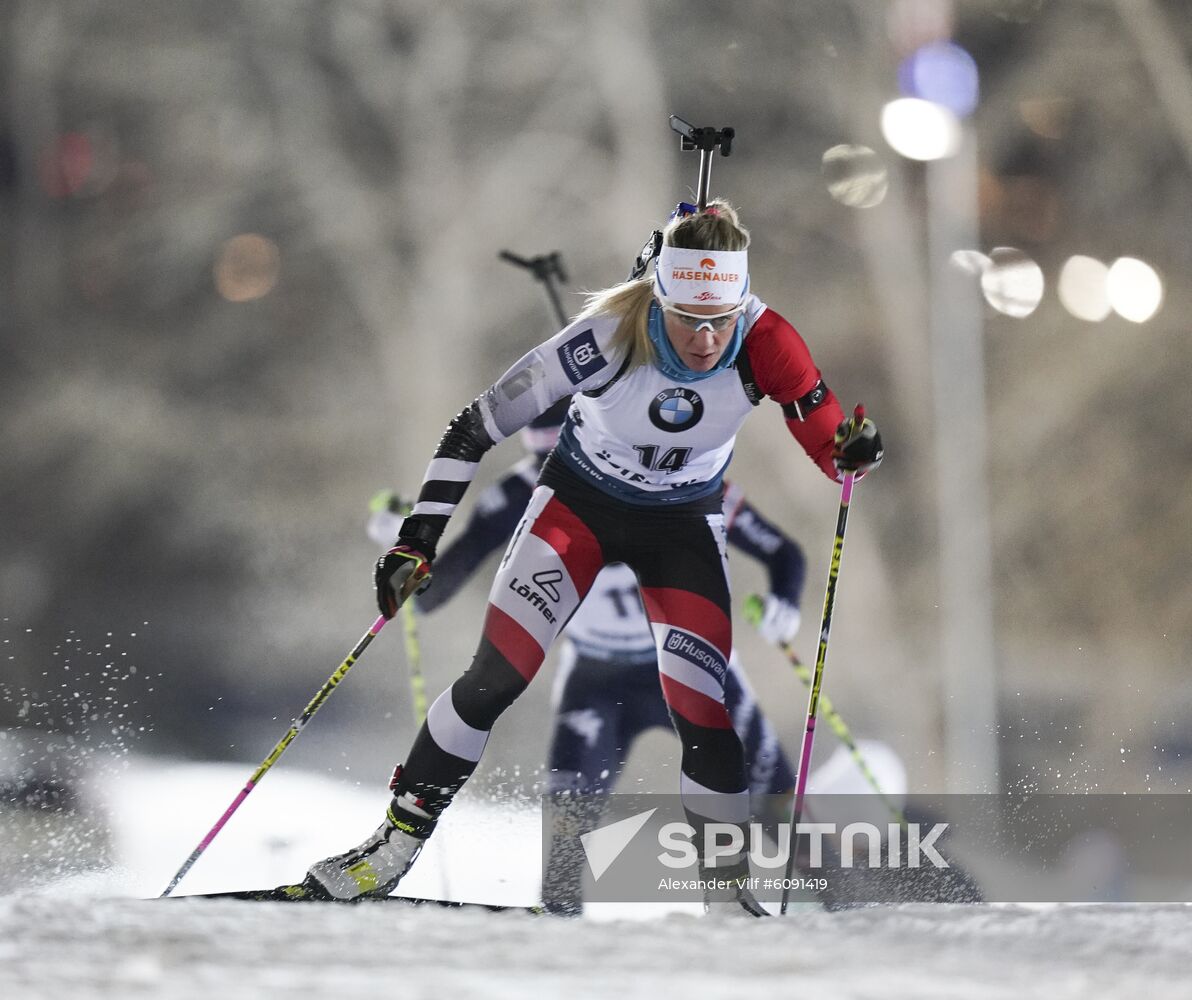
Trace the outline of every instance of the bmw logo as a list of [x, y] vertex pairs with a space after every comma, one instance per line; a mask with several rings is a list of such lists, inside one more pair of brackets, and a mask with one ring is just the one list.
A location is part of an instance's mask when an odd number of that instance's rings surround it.
[[694, 390], [679, 387], [665, 390], [655, 395], [649, 407], [649, 417], [655, 427], [668, 432], [680, 432], [690, 429], [698, 423], [703, 416], [704, 406], [701, 398]]

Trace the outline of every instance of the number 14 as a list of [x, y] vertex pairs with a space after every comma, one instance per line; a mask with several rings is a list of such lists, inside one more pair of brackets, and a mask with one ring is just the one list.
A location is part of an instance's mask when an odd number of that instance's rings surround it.
[[669, 472], [679, 472], [686, 466], [692, 449], [688, 447], [671, 447], [659, 457], [660, 448], [656, 445], [635, 445], [633, 450], [638, 451], [642, 465], [648, 469]]

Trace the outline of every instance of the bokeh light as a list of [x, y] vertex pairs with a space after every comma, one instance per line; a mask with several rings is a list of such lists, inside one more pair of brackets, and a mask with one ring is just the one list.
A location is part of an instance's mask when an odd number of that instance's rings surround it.
[[981, 275], [990, 264], [990, 258], [982, 252], [975, 250], [956, 250], [950, 256], [950, 262], [953, 267], [967, 275], [975, 277]]
[[959, 121], [952, 111], [941, 105], [917, 98], [900, 98], [886, 104], [881, 113], [881, 128], [884, 138], [897, 153], [910, 159], [926, 161], [952, 156], [959, 148], [961, 137]]
[[1038, 306], [1042, 298], [1045, 285], [1043, 273], [1038, 264], [1025, 253], [1014, 248], [998, 247], [989, 254], [989, 263], [981, 275], [981, 288], [986, 301], [997, 311], [1011, 317], [1022, 318], [1030, 315]]
[[1061, 269], [1058, 281], [1057, 292], [1061, 303], [1070, 314], [1077, 318], [1092, 322], [1099, 322], [1105, 319], [1111, 311], [1107, 283], [1108, 267], [1101, 261], [1088, 256], [1074, 255], [1067, 260]]
[[888, 173], [885, 165], [874, 150], [862, 145], [841, 144], [830, 148], [822, 156], [822, 169], [831, 197], [842, 204], [855, 208], [869, 208], [880, 204], [888, 191]]
[[95, 157], [92, 142], [86, 134], [79, 132], [66, 132], [56, 137], [42, 152], [38, 161], [38, 179], [43, 190], [50, 198], [63, 199], [78, 194], [87, 182], [93, 169]]
[[899, 89], [904, 96], [926, 100], [944, 106], [960, 117], [967, 117], [976, 109], [979, 97], [979, 80], [976, 62], [966, 50], [953, 42], [943, 41], [922, 46], [901, 62], [898, 71]]
[[1114, 311], [1127, 320], [1137, 323], [1147, 322], [1158, 310], [1163, 300], [1163, 286], [1160, 277], [1150, 265], [1136, 258], [1123, 257], [1116, 259], [1109, 268], [1107, 276], [1107, 292], [1109, 301]]
[[272, 290], [278, 279], [280, 268], [280, 250], [274, 242], [261, 235], [249, 233], [238, 235], [226, 241], [221, 247], [214, 266], [214, 278], [216, 289], [221, 296], [231, 302], [245, 302], [261, 298]]

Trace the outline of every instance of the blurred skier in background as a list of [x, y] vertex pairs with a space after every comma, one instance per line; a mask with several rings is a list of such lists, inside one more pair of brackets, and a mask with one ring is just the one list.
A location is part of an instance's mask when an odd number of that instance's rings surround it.
[[[636, 738], [650, 728], [672, 726], [659, 682], [656, 648], [633, 571], [623, 564], [612, 564], [599, 571], [588, 594], [565, 627], [552, 698], [554, 717], [547, 766], [554, 827], [542, 889], [544, 906], [551, 912], [572, 915], [582, 912], [582, 855], [575, 843], [576, 832], [593, 828], [600, 818], [600, 796], [613, 790]], [[527, 455], [480, 495], [465, 528], [436, 559], [433, 586], [416, 598], [419, 611], [432, 612], [450, 600], [490, 554], [508, 542], [531, 499], [542, 465], [556, 444], [571, 401], [565, 397], [520, 432]], [[800, 547], [754, 509], [737, 486], [726, 483], [723, 508], [728, 542], [765, 565], [769, 586], [759, 630], [772, 643], [790, 643], [798, 630], [806, 560]], [[795, 774], [773, 728], [760, 709], [734, 650], [729, 658], [724, 694], [725, 706], [744, 748], [750, 796], [771, 809], [788, 800], [794, 788]], [[371, 538], [387, 548], [399, 534], [405, 506], [396, 493], [375, 497], [367, 529]], [[757, 813], [758, 820], [776, 822], [789, 814], [788, 806], [781, 816]]]
[[[736, 824], [747, 841], [749, 808], [744, 750], [724, 704], [731, 640], [731, 606], [725, 559], [724, 475], [743, 419], [767, 396], [779, 403], [789, 432], [830, 481], [876, 468], [884, 454], [875, 422], [858, 414], [847, 419], [795, 329], [749, 290], [748, 235], [731, 206], [717, 199], [704, 209], [676, 215], [662, 233], [653, 272], [594, 294], [576, 320], [525, 356], [451, 421], [428, 468], [415, 507], [374, 572], [378, 606], [387, 618], [429, 580], [439, 540], [486, 452], [565, 396], [574, 397], [565, 424], [497, 572], [477, 654], [468, 670], [435, 701], [393, 785], [394, 797], [379, 828], [356, 848], [312, 865], [305, 885], [338, 900], [389, 893], [413, 863], [441, 814], [478, 764], [493, 724], [533, 679], [551, 644], [608, 563], [626, 563], [635, 573], [654, 636], [662, 690], [682, 745], [680, 788], [690, 825], [700, 832], [709, 821]], [[705, 905], [736, 905], [753, 916], [768, 915], [739, 879], [749, 876], [748, 858], [742, 853], [709, 870], [708, 882], [734, 884], [722, 895], [705, 895]]]

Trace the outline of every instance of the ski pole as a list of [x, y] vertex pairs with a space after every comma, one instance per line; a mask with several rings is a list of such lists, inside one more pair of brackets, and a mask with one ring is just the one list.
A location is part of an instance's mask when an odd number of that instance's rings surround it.
[[[427, 716], [427, 702], [425, 681], [421, 666], [421, 657], [416, 618], [412, 601], [403, 601], [401, 608], [404, 642], [407, 663], [411, 707], [416, 725], [421, 726]], [[413, 506], [410, 501], [401, 499], [397, 494], [384, 489], [370, 500], [369, 509], [371, 517], [387, 514], [398, 514], [404, 519], [412, 513]], [[373, 532], [370, 518], [370, 537]]]
[[385, 625], [386, 619], [381, 615], [373, 624], [310, 702], [299, 717], [295, 719], [286, 733], [256, 770], [219, 819], [190, 855], [161, 894], [161, 898], [169, 896], [218, 834], [236, 810], [287, 748], [343, 679], [359, 657]]
[[[401, 607], [404, 643], [408, 667], [412, 706], [416, 725], [421, 726], [426, 720], [428, 710], [425, 681], [421, 666], [421, 657], [416, 618], [412, 601], [405, 601]], [[413, 509], [411, 504], [405, 503], [402, 507], [402, 516], [409, 516]]]
[[416, 723], [420, 725], [427, 719], [427, 700], [424, 676], [421, 669], [420, 645], [418, 639], [414, 609], [408, 603], [402, 607], [404, 642], [409, 670], [412, 705]]
[[[905, 819], [900, 809], [883, 791], [878, 780], [866, 762], [849, 728], [825, 691], [820, 693], [820, 710], [824, 719], [837, 737], [848, 750], [859, 771], [890, 811], [891, 815], [901, 826], [905, 826]], [[803, 683], [810, 689], [813, 681], [811, 672], [802, 661], [789, 643], [781, 640], [778, 645]], [[746, 599], [744, 613], [747, 621], [756, 626], [760, 623], [763, 610], [763, 598], [755, 593]]]
[[555, 279], [566, 284], [568, 280], [562, 265], [560, 252], [556, 251], [531, 258], [522, 258], [507, 250], [502, 250], [499, 254], [500, 258], [514, 265], [529, 269], [534, 278], [543, 283], [561, 329], [567, 325], [568, 319], [561, 302], [558, 291], [554, 283]]
[[[843, 479], [836, 529], [826, 589], [814, 672], [810, 691], [807, 716], [796, 778], [796, 788], [792, 809], [790, 847], [786, 864], [784, 885], [789, 887], [793, 873], [797, 839], [795, 832], [802, 813], [828, 645], [832, 615], [842, 555], [849, 508], [855, 476], [853, 472], [846, 472]], [[780, 911], [783, 916], [787, 910], [790, 892], [789, 888], [784, 888]], [[860, 422], [864, 417], [864, 409], [859, 403], [854, 412], [854, 420]]]

